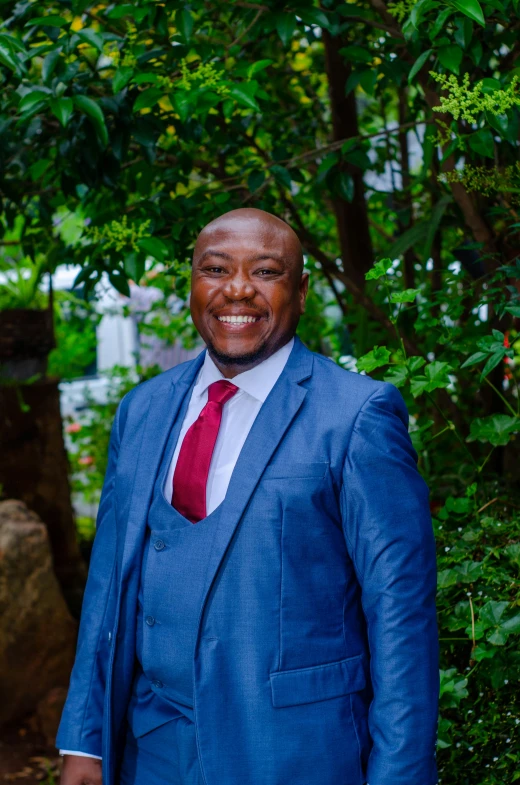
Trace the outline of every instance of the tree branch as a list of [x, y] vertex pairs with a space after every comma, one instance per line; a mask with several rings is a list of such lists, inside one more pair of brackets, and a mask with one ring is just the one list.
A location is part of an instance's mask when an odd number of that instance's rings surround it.
[[390, 32], [396, 37], [404, 38], [400, 28], [396, 25], [394, 17], [390, 14], [384, 1], [385, 0], [369, 0], [370, 4], [383, 20], [388, 27]]
[[353, 21], [365, 24], [384, 31], [390, 33], [393, 37], [405, 40], [404, 35], [398, 30], [394, 27], [391, 27], [385, 24], [373, 20], [358, 16], [351, 16], [349, 15], [346, 19], [346, 21]]
[[[335, 261], [319, 248], [314, 239], [304, 224], [294, 204], [282, 190], [280, 193], [282, 201], [288, 210], [296, 226], [295, 229], [305, 250], [319, 262], [323, 270], [325, 277], [331, 276], [342, 282], [358, 304], [364, 307], [372, 318], [391, 333], [398, 339], [400, 337], [393, 323], [384, 311], [380, 309], [348, 275], [336, 265]], [[404, 336], [403, 340], [407, 353], [414, 355], [420, 355], [421, 351], [411, 340]]]

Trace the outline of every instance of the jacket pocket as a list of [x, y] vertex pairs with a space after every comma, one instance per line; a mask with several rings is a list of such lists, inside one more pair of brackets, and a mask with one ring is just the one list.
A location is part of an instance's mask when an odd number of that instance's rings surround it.
[[299, 478], [303, 479], [318, 478], [324, 478], [330, 465], [328, 461], [312, 462], [296, 462], [278, 461], [268, 465], [262, 475], [262, 479], [292, 479]]
[[338, 661], [305, 668], [273, 672], [270, 673], [270, 679], [273, 707], [279, 707], [297, 705], [324, 700], [362, 690], [366, 684], [366, 677], [363, 662], [363, 654]]

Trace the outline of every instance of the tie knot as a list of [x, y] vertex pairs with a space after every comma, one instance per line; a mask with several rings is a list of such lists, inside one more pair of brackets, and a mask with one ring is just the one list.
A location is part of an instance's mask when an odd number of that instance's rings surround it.
[[214, 402], [223, 405], [240, 389], [237, 386], [226, 380], [220, 380], [209, 385], [208, 390], [208, 402]]

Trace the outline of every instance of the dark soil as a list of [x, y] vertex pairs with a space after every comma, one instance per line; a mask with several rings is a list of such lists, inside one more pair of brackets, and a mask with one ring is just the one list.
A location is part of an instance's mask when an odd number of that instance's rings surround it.
[[47, 742], [43, 735], [31, 729], [30, 724], [26, 722], [18, 726], [5, 728], [0, 731], [0, 784], [9, 783], [20, 785], [58, 785], [61, 759], [55, 747]]

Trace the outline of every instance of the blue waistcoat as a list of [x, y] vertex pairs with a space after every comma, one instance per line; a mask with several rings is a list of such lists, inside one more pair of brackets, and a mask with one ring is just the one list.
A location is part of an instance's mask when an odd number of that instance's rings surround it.
[[134, 735], [138, 737], [158, 727], [176, 716], [178, 709], [193, 721], [193, 658], [199, 612], [212, 542], [220, 514], [221, 504], [206, 518], [194, 524], [179, 513], [165, 496], [163, 489], [191, 392], [189, 391], [181, 411], [173, 424], [156, 479], [148, 515], [141, 571], [137, 610], [136, 653], [136, 672], [127, 716]]

